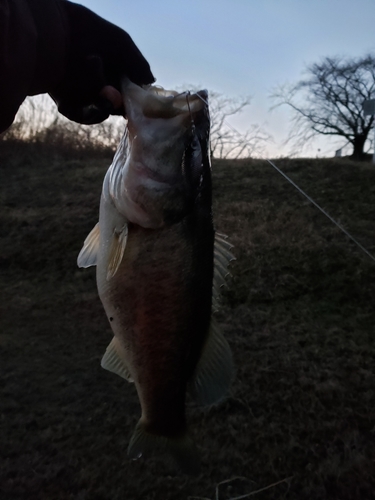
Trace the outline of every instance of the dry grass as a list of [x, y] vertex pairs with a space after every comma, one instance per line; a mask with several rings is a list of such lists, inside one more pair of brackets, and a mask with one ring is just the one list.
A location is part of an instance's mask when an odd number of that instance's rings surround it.
[[[111, 158], [63, 153], [32, 146], [7, 148], [0, 144], [1, 251], [0, 256], [1, 303], [0, 356], [0, 498], [7, 500], [89, 500], [214, 498], [216, 487], [221, 500], [252, 494], [256, 499], [331, 500], [375, 499], [375, 409], [375, 344], [375, 265], [264, 161], [214, 162], [215, 225], [236, 245], [231, 288], [225, 295], [219, 317], [234, 353], [237, 370], [231, 396], [221, 404], [202, 410], [189, 405], [188, 414], [192, 435], [202, 451], [202, 474], [197, 478], [183, 478], [157, 457], [134, 462], [126, 459], [127, 442], [140, 413], [134, 387], [100, 368], [100, 359], [111, 336], [96, 290], [93, 270], [78, 271], [75, 260], [85, 237], [96, 221], [102, 179]], [[375, 170], [372, 165], [330, 160], [285, 160], [276, 162], [374, 254], [375, 250]], [[224, 482], [235, 475], [247, 478]]]

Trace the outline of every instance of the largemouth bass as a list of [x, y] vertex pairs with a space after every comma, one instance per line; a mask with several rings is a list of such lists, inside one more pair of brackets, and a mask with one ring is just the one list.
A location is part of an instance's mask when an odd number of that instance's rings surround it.
[[212, 196], [209, 139], [210, 122], [206, 91], [179, 94], [154, 87], [144, 89], [125, 80], [123, 94], [128, 121], [126, 131], [104, 180], [100, 206], [99, 222], [87, 237], [78, 258], [79, 267], [97, 266], [97, 283], [99, 294], [114, 334], [102, 360], [102, 367], [115, 373], [135, 384], [140, 402], [142, 414], [129, 444], [128, 455], [134, 459], [156, 447], [172, 455], [184, 472], [193, 473], [198, 470], [199, 461], [195, 447], [187, 432], [185, 409], [186, 395], [188, 391], [200, 405], [213, 404], [226, 395], [232, 378], [233, 367], [230, 349], [212, 314], [218, 306], [219, 292], [227, 274], [227, 265], [234, 258], [230, 251], [231, 246], [223, 235], [215, 234], [212, 216]]

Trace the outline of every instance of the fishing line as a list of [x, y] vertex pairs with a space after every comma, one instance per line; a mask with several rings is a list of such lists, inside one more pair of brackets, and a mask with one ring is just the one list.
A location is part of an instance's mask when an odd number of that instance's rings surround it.
[[208, 100], [206, 100], [201, 96], [197, 93], [192, 94], [196, 96], [200, 99], [209, 107], [209, 105], [207, 101]]
[[316, 202], [305, 192], [291, 179], [283, 172], [270, 160], [266, 159], [267, 162], [278, 172], [290, 183], [305, 197], [317, 208], [334, 224], [348, 237], [364, 252], [375, 262], [375, 257], [364, 247], [340, 224], [332, 217]]
[[[360, 243], [340, 224], [330, 215], [314, 200], [304, 191], [289, 177], [282, 171], [269, 159], [263, 158], [265, 160], [280, 174], [291, 184], [311, 203], [320, 211], [335, 225], [351, 240], [369, 257], [375, 262], [375, 257]], [[234, 132], [238, 133], [238, 131], [233, 127], [225, 120], [226, 125], [230, 127]], [[207, 105], [208, 105], [207, 101], [197, 94], [195, 94]]]

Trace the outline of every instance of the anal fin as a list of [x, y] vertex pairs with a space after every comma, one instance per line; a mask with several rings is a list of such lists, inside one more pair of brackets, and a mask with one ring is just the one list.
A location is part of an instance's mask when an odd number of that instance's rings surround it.
[[108, 346], [104, 355], [101, 362], [101, 366], [105, 369], [114, 373], [125, 379], [129, 382], [134, 382], [124, 358], [123, 348], [119, 344], [119, 342], [115, 336]]
[[191, 394], [198, 404], [203, 405], [210, 405], [215, 403], [222, 399], [228, 391], [233, 377], [234, 369], [231, 351], [229, 345], [224, 336], [219, 326], [213, 317], [211, 317], [211, 322], [207, 338], [200, 357], [193, 375], [188, 385]]

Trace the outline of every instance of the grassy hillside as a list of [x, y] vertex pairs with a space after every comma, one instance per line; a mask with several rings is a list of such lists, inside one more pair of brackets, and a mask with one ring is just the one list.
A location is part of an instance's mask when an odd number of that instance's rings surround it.
[[[346, 500], [375, 498], [375, 337], [375, 264], [264, 161], [222, 161], [213, 163], [215, 220], [217, 228], [230, 236], [237, 259], [232, 267], [233, 279], [218, 316], [233, 350], [237, 371], [230, 397], [216, 406], [203, 410], [189, 404], [188, 415], [192, 435], [202, 454], [202, 474], [195, 479], [178, 475], [159, 457], [130, 461], [125, 457], [128, 440], [139, 417], [139, 406], [134, 387], [100, 367], [100, 360], [112, 336], [96, 291], [94, 269], [77, 270], [76, 258], [85, 237], [96, 222], [101, 185], [110, 158], [87, 153], [71, 154], [28, 145], [8, 146], [0, 142], [0, 284], [2, 292], [0, 310], [0, 498], [6, 500], [93, 500], [214, 498], [218, 483], [233, 478], [219, 487], [219, 499], [230, 499], [277, 484], [253, 496], [258, 499], [335, 499]], [[276, 163], [371, 251], [375, 254], [375, 166], [339, 160], [280, 160]]]

